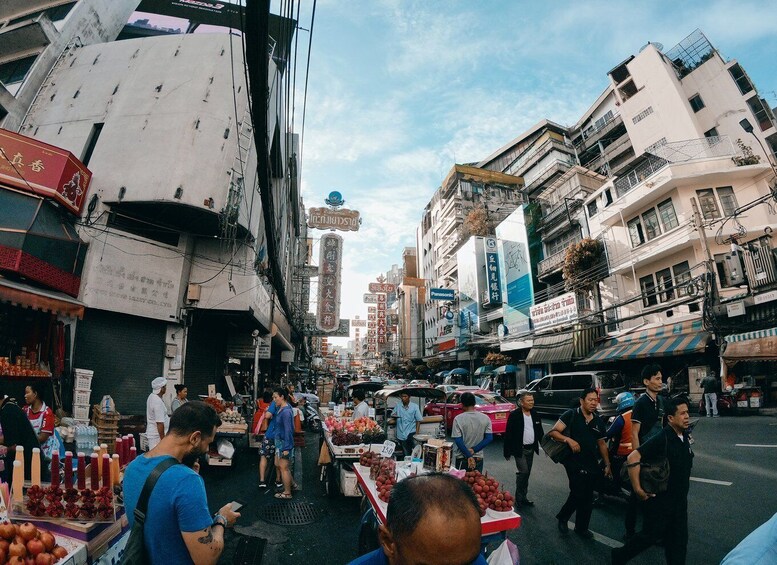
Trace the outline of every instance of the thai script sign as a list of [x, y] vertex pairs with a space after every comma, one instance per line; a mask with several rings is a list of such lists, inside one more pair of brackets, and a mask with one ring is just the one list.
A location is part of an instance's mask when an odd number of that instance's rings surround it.
[[578, 308], [575, 293], [570, 292], [531, 307], [530, 311], [530, 315], [535, 331], [573, 321], [578, 318]]
[[21, 190], [54, 200], [72, 213], [80, 217], [85, 201], [92, 174], [87, 167], [68, 151], [0, 128], [0, 181]]
[[337, 210], [329, 208], [322, 208], [310, 208], [308, 215], [308, 227], [318, 229], [335, 229], [343, 231], [358, 231], [360, 223], [359, 212], [355, 210], [341, 209]]
[[341, 271], [343, 238], [335, 234], [329, 233], [322, 236], [320, 242], [319, 271], [318, 304], [317, 308], [316, 325], [318, 329], [327, 332], [336, 330], [339, 326], [340, 292], [340, 275]]
[[377, 303], [378, 299], [378, 295], [374, 294], [366, 293], [363, 296], [363, 302], [368, 304], [372, 304]]
[[357, 328], [362, 327], [366, 327], [367, 323], [367, 320], [363, 319], [352, 319], [351, 322], [351, 326]]
[[368, 288], [371, 293], [393, 293], [396, 289], [396, 285], [389, 283], [382, 283], [374, 282], [369, 284]]

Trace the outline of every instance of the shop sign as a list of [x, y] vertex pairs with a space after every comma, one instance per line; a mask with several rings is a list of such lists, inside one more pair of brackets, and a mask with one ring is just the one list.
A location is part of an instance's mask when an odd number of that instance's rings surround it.
[[451, 339], [444, 342], [439, 343], [438, 347], [437, 348], [438, 352], [441, 352], [450, 350], [456, 347], [456, 341], [455, 339]]
[[375, 282], [373, 283], [369, 283], [368, 290], [372, 293], [393, 293], [396, 289], [396, 285], [389, 283], [385, 283]]
[[378, 343], [381, 344], [385, 344], [387, 343], [387, 339], [385, 335], [383, 336], [378, 335]]
[[328, 233], [321, 237], [320, 244], [319, 269], [318, 304], [317, 308], [316, 325], [318, 329], [328, 332], [336, 330], [339, 326], [340, 294], [341, 287], [340, 281], [343, 239], [339, 235]]
[[368, 307], [368, 314], [375, 314], [377, 311], [377, 306], [370, 306], [372, 307]]
[[363, 302], [368, 304], [373, 303], [377, 303], [378, 299], [378, 295], [376, 294], [365, 293], [363, 296]]
[[454, 300], [455, 296], [455, 289], [435, 288], [430, 288], [430, 300], [437, 300], [450, 301]]
[[379, 302], [377, 305], [377, 310], [378, 312], [387, 310], [386, 309], [386, 303], [384, 302]]
[[257, 337], [258, 359], [271, 359], [271, 337], [269, 336], [265, 338], [261, 337]]
[[378, 304], [387, 302], [387, 298], [386, 294], [378, 294], [377, 302]]
[[303, 329], [303, 333], [307, 336], [314, 337], [322, 337], [326, 336], [333, 337], [350, 337], [350, 319], [340, 319], [339, 324], [337, 329], [333, 331], [323, 331], [316, 327], [315, 323], [308, 325], [306, 324]]
[[395, 314], [389, 314], [387, 318], [387, 324], [390, 326], [397, 326], [398, 324], [399, 316]]
[[572, 322], [578, 318], [578, 310], [575, 292], [571, 292], [531, 307], [530, 311], [530, 315], [535, 331], [565, 323]]
[[375, 321], [377, 318], [377, 314], [375, 313], [368, 313], [367, 317], [368, 321]]
[[745, 315], [745, 306], [744, 301], [740, 300], [735, 302], [726, 304], [727, 317], [733, 317]]
[[777, 290], [773, 290], [771, 291], [765, 292], [758, 294], [753, 297], [754, 304], [761, 304], [777, 300]]
[[502, 296], [501, 294], [499, 264], [497, 248], [497, 240], [494, 238], [485, 238], [484, 242], [486, 277], [487, 287], [483, 295], [483, 306], [501, 306], [502, 302]]
[[378, 310], [377, 314], [377, 318], [380, 326], [381, 322], [385, 325], [386, 314], [386, 310], [380, 311], [382, 310]]
[[375, 321], [368, 321], [367, 325], [368, 329], [372, 329], [376, 327], [377, 326], [377, 322]]
[[355, 319], [351, 319], [351, 326], [356, 328], [361, 327], [366, 327], [367, 323], [367, 321], [363, 319], [357, 319], [359, 318]]
[[80, 217], [84, 205], [92, 174], [87, 167], [70, 152], [42, 142], [4, 129], [0, 129], [0, 181], [20, 190], [34, 193], [57, 202], [70, 212]]
[[355, 210], [323, 208], [310, 208], [308, 215], [308, 227], [316, 229], [330, 229], [344, 231], [358, 231], [360, 223], [359, 212]]

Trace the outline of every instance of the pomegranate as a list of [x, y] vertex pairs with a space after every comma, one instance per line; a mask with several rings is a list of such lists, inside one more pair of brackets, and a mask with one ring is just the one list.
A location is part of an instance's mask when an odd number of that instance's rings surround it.
[[7, 550], [5, 549], [0, 548], [0, 563], [5, 563], [5, 562], [7, 558]]
[[53, 565], [55, 559], [53, 555], [49, 553], [41, 553], [36, 556], [35, 565]]
[[15, 535], [16, 535], [16, 531], [13, 524], [7, 521], [3, 521], [5, 522], [0, 523], [0, 537], [6, 540], [12, 540]]
[[25, 565], [25, 560], [23, 557], [19, 556], [13, 556], [8, 559], [7, 565]]
[[45, 551], [45, 547], [42, 541], [38, 539], [33, 538], [27, 542], [26, 546], [29, 553], [33, 557]]
[[36, 526], [31, 523], [27, 522], [20, 526], [19, 531], [19, 535], [26, 541], [32, 540], [37, 537], [38, 533]]
[[17, 556], [22, 557], [26, 556], [27, 552], [26, 546], [24, 544], [14, 540], [14, 542], [10, 544], [8, 554], [12, 557]]
[[[9, 546], [10, 546], [10, 542], [8, 540], [4, 539], [0, 539], [0, 550], [2, 550], [3, 551], [5, 555], [7, 555]], [[4, 561], [0, 560], [0, 564]]]
[[47, 552], [51, 552], [54, 548], [56, 544], [55, 537], [50, 532], [45, 530], [40, 530], [40, 540], [43, 544]]
[[68, 551], [63, 547], [61, 546], [55, 546], [51, 553], [57, 560], [65, 557], [68, 555]]

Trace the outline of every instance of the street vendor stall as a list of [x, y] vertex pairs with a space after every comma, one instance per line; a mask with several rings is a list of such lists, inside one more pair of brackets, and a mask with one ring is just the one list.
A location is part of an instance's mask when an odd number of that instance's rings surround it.
[[[410, 397], [410, 402], [418, 405], [422, 415], [427, 402], [442, 400], [445, 396], [444, 391], [430, 386], [415, 386], [406, 385], [402, 386], [385, 388], [375, 393], [374, 398], [376, 421], [386, 430], [387, 438], [396, 442], [396, 425], [390, 422], [393, 408], [401, 401], [400, 396], [407, 393]], [[444, 416], [424, 416], [420, 424], [420, 428], [417, 435], [428, 437], [444, 437], [443, 422]]]
[[223, 422], [217, 429], [215, 441], [211, 443], [211, 450], [207, 455], [207, 465], [219, 467], [231, 467], [236, 450], [235, 444], [248, 443], [248, 425], [243, 414], [236, 410], [233, 403], [224, 401], [217, 397], [204, 397], [202, 400], [213, 406]]

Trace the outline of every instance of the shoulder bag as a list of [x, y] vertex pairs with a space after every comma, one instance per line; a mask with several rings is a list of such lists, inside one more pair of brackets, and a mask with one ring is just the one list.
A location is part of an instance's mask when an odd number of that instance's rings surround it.
[[145, 482], [136, 507], [134, 511], [134, 522], [130, 532], [130, 535], [119, 563], [122, 565], [147, 565], [150, 561], [147, 554], [144, 541], [144, 526], [149, 499], [159, 477], [169, 468], [180, 463], [175, 457], [170, 457], [157, 464], [147, 478]]
[[[562, 463], [568, 456], [572, 454], [571, 448], [565, 443], [559, 442], [551, 437], [549, 432], [545, 433], [540, 441], [540, 445], [548, 457], [555, 463]], [[569, 426], [566, 426], [563, 432], [561, 432], [564, 436], [569, 437]]]
[[[638, 464], [640, 467], [640, 482], [641, 486], [644, 491], [652, 494], [656, 494], [664, 492], [668, 489], [668, 484], [670, 472], [670, 468], [667, 456], [666, 457], [667, 440], [665, 435], [665, 442], [664, 455], [652, 461], [647, 461], [641, 460]], [[622, 482], [626, 484], [631, 484], [628, 468], [638, 465], [625, 463], [621, 468], [620, 475]]]

